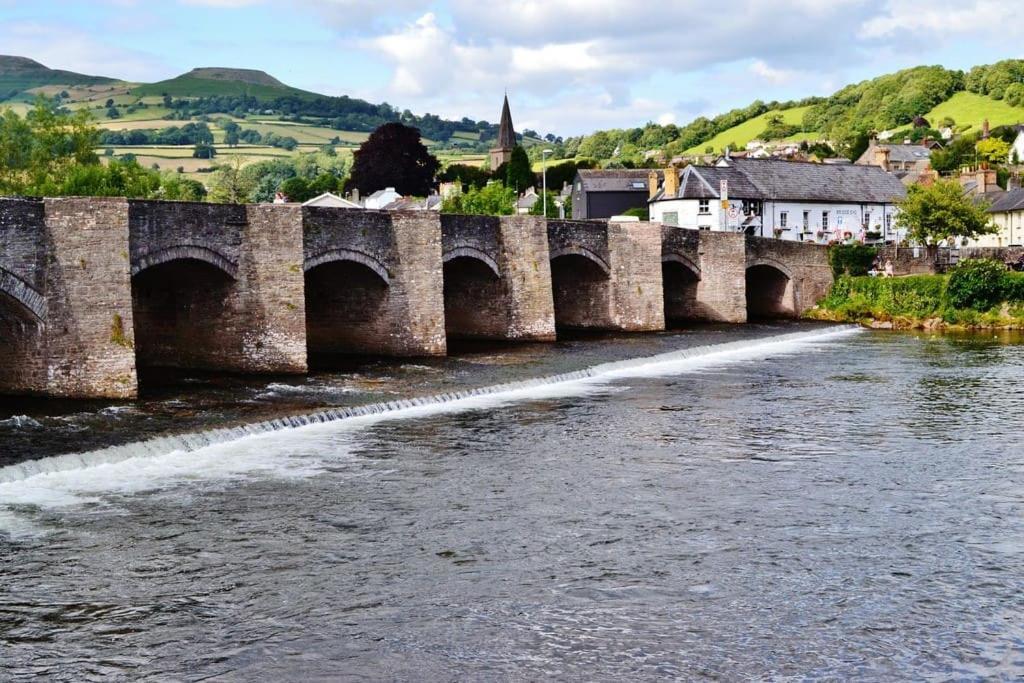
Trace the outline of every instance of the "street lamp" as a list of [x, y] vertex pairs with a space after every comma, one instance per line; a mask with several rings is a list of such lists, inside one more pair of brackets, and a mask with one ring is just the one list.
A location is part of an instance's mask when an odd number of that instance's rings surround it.
[[547, 218], [547, 192], [546, 173], [547, 165], [546, 160], [547, 156], [553, 153], [553, 150], [549, 149], [544, 149], [542, 152], [542, 191], [543, 215]]

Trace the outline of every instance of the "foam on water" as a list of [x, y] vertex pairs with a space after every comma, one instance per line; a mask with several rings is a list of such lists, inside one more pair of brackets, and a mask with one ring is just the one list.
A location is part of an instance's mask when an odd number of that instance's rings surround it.
[[15, 510], [64, 507], [102, 499], [105, 495], [128, 494], [162, 489], [180, 481], [224, 481], [253, 476], [308, 476], [321, 471], [324, 463], [350, 456], [344, 434], [381, 422], [421, 418], [435, 415], [496, 408], [511, 403], [579, 395], [610, 390], [609, 383], [622, 379], [667, 376], [776, 355], [812, 350], [820, 345], [858, 332], [856, 327], [835, 327], [820, 331], [781, 335], [764, 339], [698, 347], [637, 359], [607, 363], [570, 373], [431, 396], [326, 410], [229, 428], [166, 437], [84, 453], [55, 456], [0, 468], [0, 528], [16, 535], [26, 527]]

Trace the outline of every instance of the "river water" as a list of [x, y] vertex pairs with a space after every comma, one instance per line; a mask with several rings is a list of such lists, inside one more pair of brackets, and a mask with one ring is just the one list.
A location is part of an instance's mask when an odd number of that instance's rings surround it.
[[706, 328], [673, 334], [597, 338], [558, 344], [468, 351], [453, 358], [421, 363], [365, 363], [303, 379], [253, 380], [196, 376], [153, 385], [141, 401], [126, 404], [7, 401], [0, 412], [0, 680], [410, 680], [1019, 680], [1024, 674], [1024, 344], [1018, 336], [944, 337], [792, 325]]

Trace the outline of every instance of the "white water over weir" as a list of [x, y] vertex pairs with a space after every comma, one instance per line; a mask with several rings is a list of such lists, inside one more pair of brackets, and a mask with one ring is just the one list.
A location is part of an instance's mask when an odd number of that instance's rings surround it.
[[410, 419], [445, 413], [486, 409], [509, 403], [565, 396], [586, 392], [611, 381], [629, 378], [668, 376], [729, 363], [807, 350], [814, 345], [857, 333], [858, 328], [843, 326], [823, 330], [697, 347], [635, 359], [606, 363], [577, 371], [539, 378], [436, 395], [331, 409], [232, 427], [164, 437], [77, 454], [70, 454], [23, 462], [0, 469], [0, 504], [5, 503], [4, 488], [33, 478], [120, 463], [135, 459], [157, 458], [195, 452], [222, 444], [320, 425], [330, 425], [358, 427], [389, 420]]

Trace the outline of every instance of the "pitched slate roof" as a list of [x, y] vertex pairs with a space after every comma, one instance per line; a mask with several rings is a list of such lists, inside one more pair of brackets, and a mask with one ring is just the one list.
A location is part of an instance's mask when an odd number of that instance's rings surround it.
[[[577, 172], [584, 192], [629, 192], [646, 193], [648, 189], [648, 179], [651, 169], [617, 169], [615, 170], [581, 170]], [[659, 172], [659, 179], [663, 177], [663, 172]]]
[[[679, 199], [718, 198], [721, 179], [728, 181], [730, 197], [734, 199], [856, 203], [889, 203], [906, 195], [906, 189], [898, 178], [874, 166], [839, 165], [821, 164], [773, 159], [732, 159], [720, 161], [715, 167], [689, 166], [681, 172]], [[666, 199], [662, 190], [651, 201]]]
[[1024, 211], [1024, 189], [1016, 189], [1005, 193], [997, 200], [992, 205], [989, 209], [990, 213], [1018, 211]]

